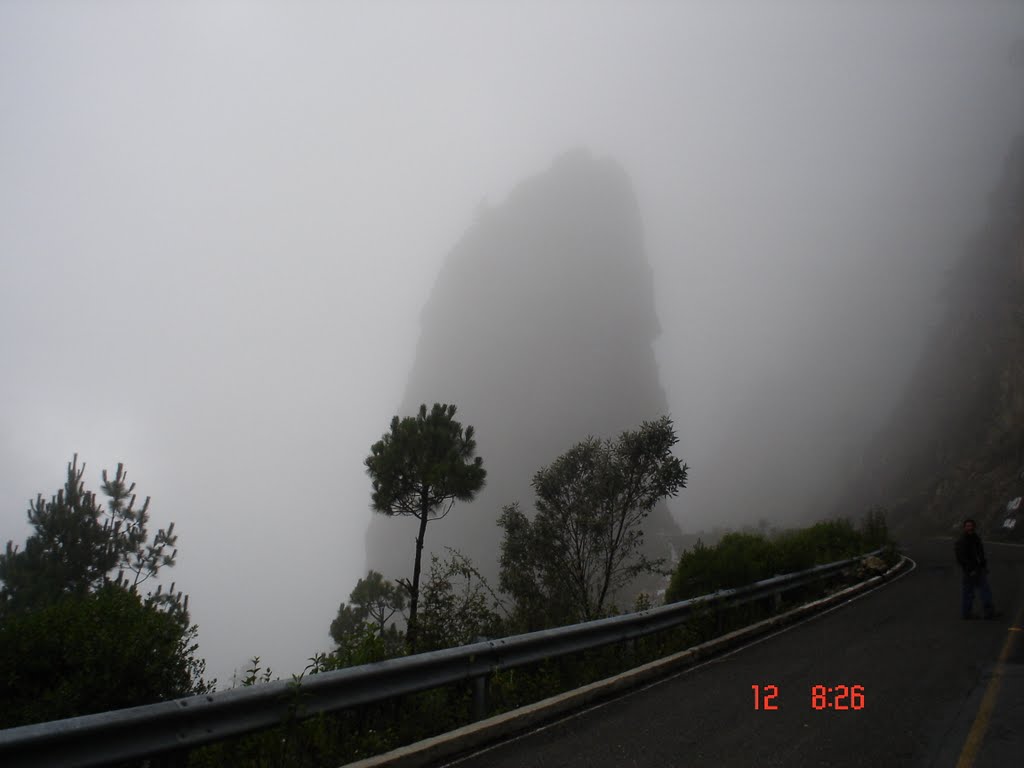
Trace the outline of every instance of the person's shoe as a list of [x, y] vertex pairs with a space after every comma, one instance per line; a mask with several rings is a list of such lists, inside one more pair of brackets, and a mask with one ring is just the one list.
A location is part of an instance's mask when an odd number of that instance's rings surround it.
[[984, 617], [987, 620], [993, 620], [1002, 617], [1002, 612], [997, 610], [993, 610], [993, 611], [986, 613]]

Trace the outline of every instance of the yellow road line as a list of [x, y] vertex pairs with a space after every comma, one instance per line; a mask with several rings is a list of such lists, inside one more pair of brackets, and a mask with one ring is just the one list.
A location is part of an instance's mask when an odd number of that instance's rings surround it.
[[1010, 629], [987, 687], [977, 714], [972, 725], [955, 768], [972, 768], [985, 736], [1001, 685], [1005, 662], [1008, 657], [1014, 641], [1018, 635], [1012, 634], [1020, 629], [1021, 619], [1024, 613], [1022, 608]]

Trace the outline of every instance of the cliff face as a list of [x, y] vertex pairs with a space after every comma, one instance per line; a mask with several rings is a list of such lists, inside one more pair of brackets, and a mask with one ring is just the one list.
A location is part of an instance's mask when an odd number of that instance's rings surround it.
[[[651, 344], [660, 331], [654, 307], [652, 274], [644, 253], [640, 214], [626, 173], [613, 162], [578, 151], [559, 157], [548, 171], [519, 184], [503, 205], [484, 211], [448, 257], [421, 317], [421, 335], [400, 413], [412, 415], [421, 403], [446, 402], [458, 405], [457, 420], [476, 427], [478, 451], [488, 472], [487, 485], [472, 504], [456, 504], [449, 516], [428, 526], [425, 548], [440, 554], [447, 545], [468, 554], [487, 576], [496, 576], [500, 538], [496, 519], [503, 506], [517, 500], [528, 513], [534, 501], [530, 481], [534, 473], [587, 435], [607, 437], [669, 412]], [[367, 564], [391, 578], [410, 576], [416, 520], [374, 515], [367, 533]], [[666, 537], [678, 535], [678, 527], [663, 505], [648, 518], [647, 544], [656, 557], [668, 554]]]
[[977, 517], [990, 532], [1001, 519], [1007, 501], [1024, 492], [1024, 229], [1024, 139], [1017, 139], [1006, 161], [1002, 178], [991, 196], [987, 222], [969, 244], [947, 281], [945, 318], [935, 330], [903, 400], [895, 410], [891, 421], [865, 454], [861, 475], [846, 501], [891, 506], [896, 524], [912, 530], [927, 530], [954, 525], [965, 516]]

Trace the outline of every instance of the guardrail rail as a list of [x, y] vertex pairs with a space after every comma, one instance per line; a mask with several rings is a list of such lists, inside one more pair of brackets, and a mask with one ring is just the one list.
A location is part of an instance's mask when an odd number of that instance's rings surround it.
[[[383, 661], [309, 676], [299, 681], [278, 681], [136, 707], [17, 727], [0, 731], [0, 764], [8, 768], [43, 765], [96, 766], [190, 749], [278, 725], [290, 717], [309, 717], [373, 703], [461, 681], [483, 681], [491, 673], [569, 654], [631, 640], [682, 625], [697, 608], [733, 606], [771, 597], [778, 603], [784, 593], [830, 577], [883, 550], [864, 555], [666, 605], [634, 613]], [[296, 687], [301, 691], [301, 712], [296, 712]], [[475, 686], [477, 697], [484, 695], [485, 685]]]

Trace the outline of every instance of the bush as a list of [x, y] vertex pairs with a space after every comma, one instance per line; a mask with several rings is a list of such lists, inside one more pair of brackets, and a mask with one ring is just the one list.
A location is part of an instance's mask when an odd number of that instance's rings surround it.
[[188, 624], [187, 614], [181, 609], [143, 600], [138, 594], [110, 584], [93, 593], [80, 596], [69, 596], [37, 610], [9, 616], [0, 628], [0, 729], [122, 708], [206, 692], [213, 687], [202, 680], [205, 663], [194, 658], [196, 627]]
[[870, 549], [875, 549], [887, 546], [891, 543], [887, 522], [887, 510], [880, 506], [873, 506], [868, 511], [862, 524], [861, 530], [865, 545]]
[[706, 594], [719, 590], [744, 586], [776, 575], [801, 571], [817, 565], [853, 557], [890, 543], [884, 510], [878, 507], [870, 509], [859, 531], [848, 519], [823, 521], [804, 529], [783, 532], [770, 537], [754, 533], [729, 533], [714, 547], [706, 547], [699, 540], [694, 549], [683, 552], [666, 593], [666, 602], [673, 602]]
[[700, 541], [692, 550], [683, 552], [666, 593], [666, 600], [670, 602], [747, 584], [774, 574], [776, 553], [770, 541], [758, 534], [744, 533], [730, 533], [723, 537], [719, 543], [712, 547], [705, 547]]

